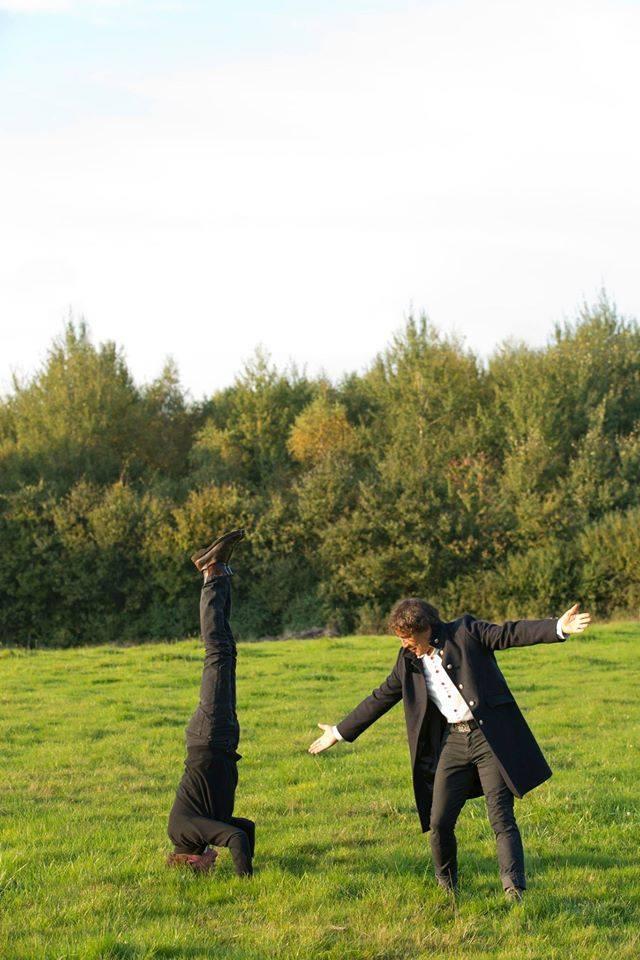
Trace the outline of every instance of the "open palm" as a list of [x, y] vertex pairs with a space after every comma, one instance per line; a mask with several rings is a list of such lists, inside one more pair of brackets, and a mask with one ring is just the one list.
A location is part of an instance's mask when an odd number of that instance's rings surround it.
[[582, 613], [579, 610], [579, 604], [575, 603], [559, 620], [559, 625], [564, 634], [574, 634], [583, 632], [588, 627], [591, 622], [591, 616], [588, 612]]
[[324, 731], [322, 735], [312, 743], [308, 750], [309, 753], [314, 754], [320, 753], [329, 748], [339, 741], [333, 736], [332, 725], [319, 723], [318, 727]]

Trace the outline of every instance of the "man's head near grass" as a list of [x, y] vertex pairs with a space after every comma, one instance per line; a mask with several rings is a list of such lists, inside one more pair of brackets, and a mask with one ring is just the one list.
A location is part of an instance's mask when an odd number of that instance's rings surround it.
[[440, 620], [439, 612], [433, 605], [420, 598], [406, 598], [395, 604], [388, 618], [388, 629], [401, 640], [403, 646], [418, 656], [424, 655], [430, 647], [430, 641], [433, 630]]

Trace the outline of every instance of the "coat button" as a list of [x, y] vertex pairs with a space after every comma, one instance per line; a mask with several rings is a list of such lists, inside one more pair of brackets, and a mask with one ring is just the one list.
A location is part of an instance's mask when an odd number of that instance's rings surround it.
[[458, 685], [459, 689], [463, 689], [463, 684], [461, 683]]
[[452, 669], [452, 664], [448, 663], [450, 664], [447, 664], [447, 669], [450, 670]]
[[474, 700], [470, 700], [469, 703], [470, 706], [474, 706], [475, 705], [475, 701]]
[[480, 726], [483, 725], [483, 720], [481, 719], [478, 721]]

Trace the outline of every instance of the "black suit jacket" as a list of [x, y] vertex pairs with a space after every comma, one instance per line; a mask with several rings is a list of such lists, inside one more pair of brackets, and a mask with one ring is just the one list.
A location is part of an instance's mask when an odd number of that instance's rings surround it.
[[[520, 797], [549, 778], [551, 771], [496, 662], [494, 651], [508, 648], [559, 642], [556, 619], [512, 621], [499, 625], [480, 620], [467, 613], [455, 621], [439, 623], [434, 629], [432, 641], [442, 662], [479, 724], [497, 761], [506, 783], [515, 796]], [[421, 660], [401, 647], [395, 664], [387, 679], [338, 724], [338, 732], [347, 741], [353, 741], [376, 720], [402, 699], [404, 706], [416, 804], [423, 831], [428, 831], [434, 778], [447, 722], [428, 696]], [[479, 796], [482, 792], [478, 777], [468, 796]]]

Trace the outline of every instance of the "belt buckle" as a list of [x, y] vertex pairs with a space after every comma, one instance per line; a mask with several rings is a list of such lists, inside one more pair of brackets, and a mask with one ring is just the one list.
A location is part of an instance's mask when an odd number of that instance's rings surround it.
[[458, 731], [467, 733], [471, 731], [471, 727], [470, 726], [469, 721], [460, 721], [455, 723], [455, 727]]

